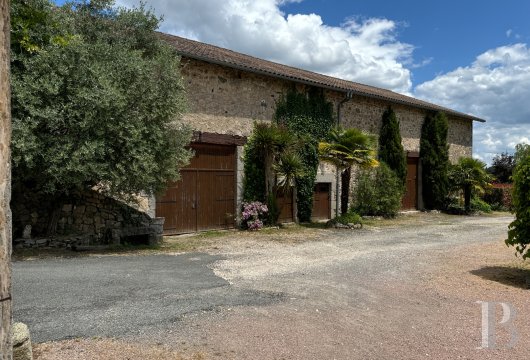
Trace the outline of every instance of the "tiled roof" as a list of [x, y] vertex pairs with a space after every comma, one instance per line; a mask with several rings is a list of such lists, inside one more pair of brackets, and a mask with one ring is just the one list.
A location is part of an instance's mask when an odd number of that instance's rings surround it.
[[161, 38], [171, 44], [181, 56], [195, 59], [230, 67], [242, 70], [288, 80], [347, 93], [348, 92], [359, 95], [388, 101], [392, 103], [402, 104], [428, 110], [440, 111], [466, 119], [484, 122], [485, 120], [424, 101], [387, 90], [350, 81], [340, 79], [312, 72], [265, 60], [204, 43], [168, 34], [160, 33]]

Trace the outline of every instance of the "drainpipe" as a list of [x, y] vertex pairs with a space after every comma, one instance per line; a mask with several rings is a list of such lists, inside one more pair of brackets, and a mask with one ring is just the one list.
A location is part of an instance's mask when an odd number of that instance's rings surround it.
[[[341, 108], [344, 103], [352, 99], [353, 92], [349, 91], [346, 94], [345, 98], [340, 101], [337, 106], [337, 123], [336, 125], [338, 129], [341, 125]], [[340, 174], [337, 167], [336, 180], [336, 209], [335, 213], [337, 218], [339, 215], [339, 211], [340, 195], [339, 190]]]

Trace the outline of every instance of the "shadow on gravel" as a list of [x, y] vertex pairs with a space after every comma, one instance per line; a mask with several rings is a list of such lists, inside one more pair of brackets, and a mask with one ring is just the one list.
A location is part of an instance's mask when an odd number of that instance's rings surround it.
[[471, 274], [478, 276], [484, 279], [493, 281], [501, 283], [506, 285], [523, 289], [530, 289], [530, 269], [523, 269], [514, 267], [506, 266], [487, 266], [479, 269], [470, 271]]

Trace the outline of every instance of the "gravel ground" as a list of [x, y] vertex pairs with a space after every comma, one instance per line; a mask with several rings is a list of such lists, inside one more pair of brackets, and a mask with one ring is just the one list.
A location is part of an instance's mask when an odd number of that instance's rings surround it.
[[[422, 214], [412, 216], [391, 226], [373, 227], [358, 231], [319, 230], [270, 232], [257, 234], [236, 233], [223, 236], [208, 253], [217, 259], [207, 265], [220, 280], [225, 281], [231, 294], [277, 294], [278, 301], [263, 303], [228, 302], [219, 304], [214, 311], [189, 311], [168, 328], [153, 328], [148, 332], [118, 334], [119, 340], [68, 340], [38, 345], [40, 359], [86, 359], [117, 358], [107, 351], [122, 348], [131, 353], [130, 359], [149, 359], [133, 347], [161, 352], [156, 359], [176, 358], [176, 353], [208, 359], [519, 359], [529, 359], [530, 314], [525, 313], [530, 299], [526, 283], [530, 276], [529, 266], [517, 260], [503, 242], [510, 217], [455, 217]], [[513, 325], [519, 335], [518, 343], [512, 349], [504, 349], [510, 334], [498, 325], [498, 349], [481, 349], [481, 308], [477, 301], [509, 302], [518, 311]], [[100, 357], [79, 355], [88, 353], [95, 348]]]

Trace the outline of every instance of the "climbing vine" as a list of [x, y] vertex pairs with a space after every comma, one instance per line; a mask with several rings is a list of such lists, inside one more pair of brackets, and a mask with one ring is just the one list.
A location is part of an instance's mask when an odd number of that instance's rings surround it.
[[318, 156], [318, 142], [327, 138], [328, 134], [334, 123], [332, 103], [326, 100], [322, 89], [312, 88], [306, 93], [302, 93], [292, 89], [278, 102], [275, 115], [275, 120], [279, 123], [285, 125], [301, 139], [300, 153], [305, 169], [304, 176], [296, 178], [296, 183], [298, 191], [298, 215], [300, 221], [310, 221], [312, 212], [313, 196], [313, 191], [315, 183], [319, 161]]
[[[317, 148], [319, 141], [326, 139], [334, 123], [332, 103], [326, 100], [322, 89], [312, 88], [306, 93], [299, 92], [292, 88], [277, 103], [274, 121], [279, 125], [284, 126], [294, 135], [298, 138], [299, 145], [297, 151], [301, 158], [304, 167], [303, 176], [296, 177], [298, 215], [299, 221], [310, 221], [312, 211], [313, 193], [319, 161]], [[267, 202], [266, 196], [265, 169], [265, 160], [257, 145], [257, 140], [253, 134], [245, 145], [244, 156], [244, 168], [245, 174], [243, 195], [244, 201], [256, 201]]]

